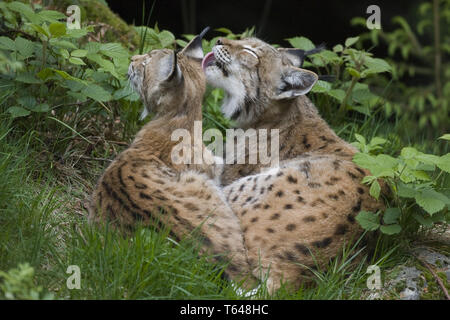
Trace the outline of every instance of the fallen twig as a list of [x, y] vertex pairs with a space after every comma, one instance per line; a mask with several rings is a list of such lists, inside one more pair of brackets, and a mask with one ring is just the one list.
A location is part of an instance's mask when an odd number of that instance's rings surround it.
[[431, 266], [426, 262], [417, 256], [418, 255], [413, 254], [415, 258], [425, 266], [431, 273], [441, 288], [445, 295], [447, 300], [450, 300], [450, 296], [446, 288], [441, 279], [435, 272]]

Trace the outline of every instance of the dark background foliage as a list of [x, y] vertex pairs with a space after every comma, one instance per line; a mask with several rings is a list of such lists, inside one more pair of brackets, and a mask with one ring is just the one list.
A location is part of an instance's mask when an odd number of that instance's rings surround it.
[[243, 32], [247, 27], [255, 26], [257, 36], [271, 43], [287, 44], [284, 39], [301, 35], [313, 40], [318, 43], [325, 42], [331, 47], [346, 38], [361, 32], [361, 28], [351, 27], [349, 21], [356, 16], [368, 16], [365, 11], [369, 5], [376, 4], [381, 8], [381, 22], [383, 28], [392, 26], [391, 18], [400, 14], [408, 20], [414, 20], [415, 13], [414, 9], [420, 1], [414, 0], [383, 1], [361, 0], [347, 0], [343, 1], [329, 0], [314, 1], [290, 0], [275, 1], [271, 0], [231, 0], [223, 1], [201, 0], [141, 0], [132, 1], [114, 0], [107, 0], [108, 5], [128, 23], [142, 24], [142, 9], [146, 8], [145, 21], [147, 21], [149, 12], [155, 2], [149, 25], [153, 25], [157, 21], [160, 28], [170, 30], [174, 33], [177, 38], [184, 34], [193, 34], [199, 32], [203, 27], [208, 26], [212, 28], [226, 27], [235, 32]]

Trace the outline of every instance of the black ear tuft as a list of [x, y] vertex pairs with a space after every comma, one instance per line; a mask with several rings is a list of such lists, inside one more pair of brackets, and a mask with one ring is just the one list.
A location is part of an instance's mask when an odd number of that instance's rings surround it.
[[336, 81], [336, 76], [334, 75], [319, 75], [319, 78], [317, 79], [328, 82], [332, 82]]
[[306, 56], [314, 54], [319, 52], [325, 49], [325, 43], [322, 43], [313, 49], [305, 51], [306, 50], [291, 48], [279, 48], [278, 50], [283, 54], [286, 56], [293, 66], [298, 67], [302, 67]]
[[210, 28], [206, 27], [202, 32], [191, 40], [181, 52], [183, 54], [190, 57], [197, 59], [203, 59], [202, 39], [207, 32], [208, 32]]

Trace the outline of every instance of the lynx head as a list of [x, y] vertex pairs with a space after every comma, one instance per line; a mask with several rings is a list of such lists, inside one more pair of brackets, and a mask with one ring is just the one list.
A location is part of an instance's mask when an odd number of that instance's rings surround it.
[[298, 49], [276, 49], [263, 41], [256, 38], [251, 38], [240, 40], [232, 40], [221, 38], [203, 60], [202, 65], [207, 80], [211, 85], [224, 89], [226, 96], [222, 109], [223, 114], [241, 125], [248, 125], [256, 121], [261, 114], [274, 103], [283, 100], [293, 99], [310, 91], [318, 78], [314, 72], [299, 68], [302, 64], [305, 55], [314, 53], [320, 50], [306, 52]]
[[154, 112], [157, 116], [169, 114], [177, 114], [187, 112], [186, 107], [186, 102], [198, 102], [201, 106], [201, 101], [205, 88], [205, 76], [201, 67], [201, 63], [203, 56], [202, 44], [201, 40], [209, 28], [207, 28], [189, 42], [183, 50], [177, 53], [173, 50], [167, 49], [160, 49], [154, 50], [142, 55], [136, 55], [132, 57], [128, 72], [128, 76], [131, 84], [134, 89], [140, 96], [144, 103], [144, 109], [141, 115], [141, 119], [145, 118], [149, 112]]

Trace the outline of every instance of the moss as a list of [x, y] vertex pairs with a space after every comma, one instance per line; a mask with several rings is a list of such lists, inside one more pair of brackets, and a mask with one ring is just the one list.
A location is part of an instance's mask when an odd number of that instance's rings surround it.
[[109, 8], [104, 0], [60, 0], [56, 1], [48, 1], [49, 8], [64, 12], [69, 5], [79, 5], [81, 12], [81, 19], [82, 23], [87, 22], [93, 22], [99, 24], [104, 24], [110, 26], [111, 28], [106, 30], [104, 37], [104, 42], [120, 42], [126, 47], [132, 50], [138, 47], [139, 41], [139, 36], [132, 26], [129, 25]]

